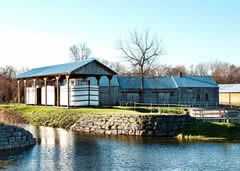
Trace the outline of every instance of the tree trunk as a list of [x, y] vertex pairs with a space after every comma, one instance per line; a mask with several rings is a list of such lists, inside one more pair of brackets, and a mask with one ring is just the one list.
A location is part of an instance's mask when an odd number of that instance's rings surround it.
[[144, 103], [144, 78], [143, 67], [141, 67], [141, 72], [140, 70], [141, 74], [140, 72], [141, 76], [140, 77], [141, 79], [141, 84], [140, 97], [140, 103]]

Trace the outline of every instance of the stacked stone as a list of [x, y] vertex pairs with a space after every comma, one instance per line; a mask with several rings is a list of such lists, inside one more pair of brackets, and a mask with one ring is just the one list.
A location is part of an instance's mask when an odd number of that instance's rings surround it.
[[25, 129], [12, 125], [8, 125], [2, 124], [0, 122], [0, 150], [6, 150], [13, 149], [22, 148], [34, 145], [36, 142], [36, 140], [30, 132], [25, 130]]
[[187, 115], [114, 115], [104, 115], [84, 114], [71, 128], [71, 130], [92, 133], [104, 134], [109, 135], [126, 135], [149, 136], [176, 136], [181, 129], [186, 125], [195, 122], [195, 119]]

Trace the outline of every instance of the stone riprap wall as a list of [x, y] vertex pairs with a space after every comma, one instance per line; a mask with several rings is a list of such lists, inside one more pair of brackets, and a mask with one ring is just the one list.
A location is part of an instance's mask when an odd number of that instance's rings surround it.
[[178, 134], [179, 130], [183, 128], [186, 124], [190, 124], [196, 121], [196, 120], [188, 115], [114, 115], [104, 115], [84, 114], [71, 128], [71, 130], [76, 131], [80, 131], [84, 132], [101, 134], [114, 135], [125, 135], [148, 136], [175, 136]]
[[34, 145], [36, 142], [36, 140], [30, 132], [25, 130], [25, 129], [17, 127], [18, 126], [2, 124], [0, 122], [0, 150], [6, 150], [13, 149], [22, 148]]

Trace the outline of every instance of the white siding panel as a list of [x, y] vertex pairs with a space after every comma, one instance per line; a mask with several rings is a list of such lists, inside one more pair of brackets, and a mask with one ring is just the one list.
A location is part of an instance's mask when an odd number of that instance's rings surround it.
[[60, 86], [60, 105], [65, 106], [67, 105], [67, 86]]
[[76, 102], [70, 102], [70, 105], [73, 106], [88, 106], [88, 101], [80, 101]]
[[26, 88], [27, 92], [27, 104], [35, 104], [35, 94], [34, 90], [36, 90], [32, 87], [28, 87]]
[[[47, 86], [47, 105], [55, 105], [55, 90], [54, 86]], [[45, 87], [42, 87], [41, 90], [41, 104], [44, 105], [45, 105]]]
[[98, 102], [99, 98], [98, 96], [97, 96], [90, 96], [90, 100], [97, 100]]
[[[89, 104], [91, 105], [98, 106], [99, 104], [99, 90], [98, 86], [93, 86], [91, 85], [89, 89], [88, 85], [79, 85], [77, 86], [70, 86], [69, 89], [69, 100], [70, 106], [88, 106]], [[60, 89], [60, 105], [66, 106], [67, 104], [67, 86], [61, 86]], [[89, 99], [89, 94], [90, 96], [90, 102]]]
[[99, 101], [90, 101], [90, 105], [93, 106], [98, 106], [99, 105]]

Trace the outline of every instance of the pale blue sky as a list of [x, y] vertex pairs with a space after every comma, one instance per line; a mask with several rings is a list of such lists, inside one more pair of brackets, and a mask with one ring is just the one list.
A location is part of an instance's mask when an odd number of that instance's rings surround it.
[[18, 67], [36, 67], [60, 63], [69, 62], [69, 54], [68, 49], [70, 45], [80, 42], [87, 42], [88, 46], [92, 49], [94, 56], [115, 61], [120, 61], [121, 54], [116, 48], [117, 41], [128, 36], [128, 32], [134, 30], [143, 31], [148, 29], [153, 33], [158, 34], [162, 40], [167, 54], [159, 59], [162, 64], [180, 65], [185, 64], [187, 65], [216, 60], [216, 59], [238, 65], [240, 65], [240, 52], [239, 48], [240, 42], [240, 1], [236, 0], [173, 0], [169, 1], [157, 0], [123, 0], [119, 1], [109, 0], [96, 1], [90, 0], [68, 0], [14, 0], [8, 1], [0, 0], [0, 55], [1, 61], [0, 66], [11, 65]]

